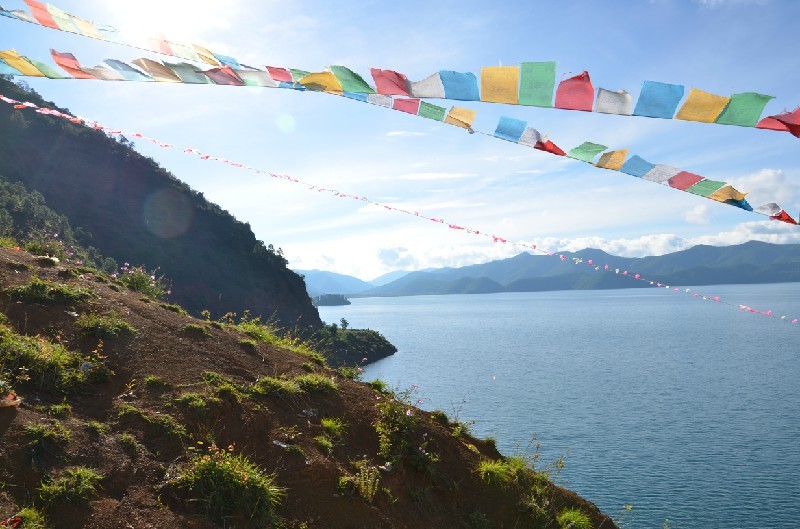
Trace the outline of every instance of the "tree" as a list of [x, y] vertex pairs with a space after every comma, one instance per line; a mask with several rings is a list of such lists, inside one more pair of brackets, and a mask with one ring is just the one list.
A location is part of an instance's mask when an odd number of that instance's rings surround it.
[[341, 318], [340, 323], [342, 330], [347, 330], [349, 323], [345, 318]]

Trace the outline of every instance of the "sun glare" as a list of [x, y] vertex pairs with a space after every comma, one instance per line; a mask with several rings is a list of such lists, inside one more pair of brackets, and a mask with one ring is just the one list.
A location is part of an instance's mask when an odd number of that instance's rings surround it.
[[195, 41], [214, 38], [214, 34], [219, 31], [228, 29], [232, 26], [224, 14], [230, 11], [220, 9], [219, 3], [208, 0], [173, 0], [168, 2], [163, 0], [139, 0], [134, 3], [120, 3], [115, 9], [121, 21], [117, 26], [119, 30], [133, 34], [149, 35], [163, 33], [169, 38]]

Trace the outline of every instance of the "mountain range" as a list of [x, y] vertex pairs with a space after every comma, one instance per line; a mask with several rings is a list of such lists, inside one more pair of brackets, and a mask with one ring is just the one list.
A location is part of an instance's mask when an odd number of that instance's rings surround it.
[[[585, 264], [591, 261], [597, 266], [640, 274], [644, 277], [667, 284], [683, 285], [736, 284], [787, 282], [800, 281], [800, 244], [773, 244], [751, 240], [744, 244], [721, 247], [701, 245], [667, 255], [636, 258], [614, 256], [598, 249], [587, 249], [576, 252], [564, 252], [565, 261], [550, 256], [522, 253], [510, 258], [457, 268], [442, 268], [401, 274], [397, 279], [381, 285], [365, 282], [351, 276], [318, 271], [298, 272], [304, 274], [309, 292], [346, 294], [355, 297], [463, 294], [628, 288], [650, 286], [648, 282], [635, 282], [621, 275], [598, 272]], [[576, 267], [573, 259], [581, 259], [584, 266]]]

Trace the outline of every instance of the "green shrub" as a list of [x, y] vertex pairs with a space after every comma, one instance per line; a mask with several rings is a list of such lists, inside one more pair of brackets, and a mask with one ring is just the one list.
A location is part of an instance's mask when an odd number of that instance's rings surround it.
[[48, 414], [53, 417], [63, 418], [72, 415], [72, 408], [70, 404], [63, 402], [64, 403], [50, 405], [48, 408]]
[[103, 339], [107, 339], [126, 334], [130, 335], [139, 332], [135, 328], [126, 321], [119, 313], [114, 312], [110, 312], [106, 315], [88, 314], [82, 315], [75, 323], [77, 327], [81, 329], [84, 334]]
[[62, 448], [68, 444], [71, 438], [70, 431], [64, 428], [59, 421], [55, 421], [51, 424], [25, 425], [24, 430], [26, 435], [30, 440], [28, 445], [30, 449], [37, 451], [43, 448], [51, 449], [56, 448]]
[[301, 390], [309, 392], [334, 392], [338, 391], [338, 386], [332, 378], [316, 373], [310, 373], [295, 377], [295, 381]]
[[379, 393], [383, 395], [388, 395], [392, 393], [388, 385], [384, 380], [377, 379], [373, 381], [367, 383], [374, 390]]
[[592, 525], [589, 516], [578, 509], [572, 508], [566, 508], [555, 518], [561, 529], [591, 529]]
[[135, 266], [133, 267], [126, 263], [118, 272], [112, 275], [117, 278], [128, 288], [133, 291], [138, 292], [152, 299], [161, 299], [166, 295], [171, 293], [168, 281], [163, 275], [159, 277], [156, 276], [158, 269], [150, 272], [142, 266]]
[[169, 383], [168, 383], [159, 377], [153, 375], [145, 376], [144, 383], [145, 389], [152, 390], [163, 390], [169, 388]]
[[95, 436], [106, 435], [110, 430], [110, 426], [106, 424], [95, 421], [88, 421], [83, 424], [91, 434]]
[[253, 350], [257, 349], [257, 343], [255, 340], [249, 339], [243, 339], [239, 340], [238, 344], [246, 349]]
[[161, 303], [159, 303], [159, 306], [165, 309], [176, 313], [182, 315], [188, 315], [186, 311], [180, 306], [175, 304]]
[[498, 485], [505, 486], [518, 480], [520, 474], [525, 468], [525, 462], [517, 458], [507, 458], [509, 459], [489, 460], [483, 460], [479, 463], [478, 472], [482, 480], [491, 485]]
[[379, 490], [381, 482], [380, 473], [377, 467], [369, 464], [367, 460], [363, 460], [355, 463], [357, 470], [353, 483], [356, 492], [366, 501], [371, 503]]
[[292, 396], [301, 392], [300, 386], [295, 380], [275, 377], [261, 377], [250, 388], [253, 393], [266, 396], [276, 395], [283, 396]]
[[251, 520], [257, 527], [270, 527], [275, 518], [275, 510], [285, 495], [284, 489], [276, 485], [274, 476], [268, 474], [244, 456], [220, 449], [212, 445], [207, 454], [193, 454], [188, 465], [175, 482], [175, 486], [186, 493], [194, 505], [204, 509], [206, 516], [215, 523], [224, 524], [229, 517], [238, 516]]
[[245, 388], [241, 385], [236, 383], [229, 377], [213, 372], [204, 372], [202, 376], [204, 381], [213, 388], [218, 398], [231, 398], [240, 403], [245, 394]]
[[187, 393], [173, 400], [193, 414], [203, 416], [208, 412], [208, 404], [212, 399], [198, 393]]
[[183, 331], [192, 336], [199, 337], [203, 337], [210, 336], [210, 332], [208, 330], [204, 325], [190, 323], [183, 326]]
[[334, 444], [332, 440], [326, 435], [320, 435], [313, 438], [317, 444], [324, 453], [329, 456], [333, 453]]
[[6, 289], [6, 292], [12, 299], [37, 303], [50, 305], [57, 304], [67, 304], [81, 302], [89, 299], [94, 296], [88, 289], [81, 287], [76, 287], [61, 283], [56, 283], [33, 277], [28, 284]]
[[82, 504], [88, 502], [90, 498], [97, 494], [97, 487], [102, 479], [101, 475], [89, 468], [80, 466], [66, 469], [61, 477], [47, 483], [43, 483], [39, 489], [41, 498], [45, 504], [67, 503], [72, 504]]
[[342, 420], [338, 418], [321, 418], [321, 426], [327, 435], [337, 439], [341, 439], [345, 435], [346, 425]]
[[43, 513], [32, 507], [30, 507], [21, 509], [15, 516], [21, 519], [21, 523], [20, 527], [23, 529], [48, 529], [49, 526]]
[[138, 444], [137, 439], [131, 434], [126, 432], [121, 434], [118, 441], [124, 450], [129, 453], [135, 454], [137, 450]]
[[146, 423], [155, 426], [166, 436], [181, 438], [185, 437], [187, 434], [185, 427], [178, 422], [173, 416], [165, 413], [154, 416], [149, 415], [147, 412], [129, 404], [124, 403], [119, 406], [117, 413], [119, 418], [132, 417], [142, 420]]

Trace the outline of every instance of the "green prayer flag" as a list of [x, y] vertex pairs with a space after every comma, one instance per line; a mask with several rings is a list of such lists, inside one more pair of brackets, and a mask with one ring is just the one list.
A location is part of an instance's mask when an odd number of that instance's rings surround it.
[[330, 69], [341, 85], [344, 92], [362, 93], [373, 94], [377, 92], [358, 74], [343, 66], [334, 66], [330, 66]]
[[47, 64], [33, 59], [28, 59], [30, 62], [48, 78], [53, 79], [65, 79], [70, 77], [65, 76], [61, 74], [56, 70]]
[[706, 198], [727, 184], [724, 182], [716, 181], [705, 179], [693, 185], [686, 189], [687, 192], [702, 196]]
[[298, 82], [304, 77], [310, 74], [310, 72], [296, 69], [292, 69], [290, 68], [291, 75], [294, 82]]
[[766, 95], [750, 92], [737, 94], [732, 95], [729, 104], [717, 118], [715, 122], [719, 124], [733, 125], [751, 127], [756, 126], [766, 105], [774, 97]]
[[426, 118], [441, 121], [445, 119], [446, 112], [446, 108], [431, 104], [421, 100], [418, 115]]
[[602, 145], [589, 142], [585, 142], [577, 147], [570, 150], [567, 154], [568, 157], [589, 163], [593, 163], [593, 160], [597, 154], [601, 153], [607, 149], [607, 146]]
[[520, 64], [520, 79], [519, 104], [543, 107], [552, 107], [553, 96], [556, 77], [556, 62], [525, 62]]

